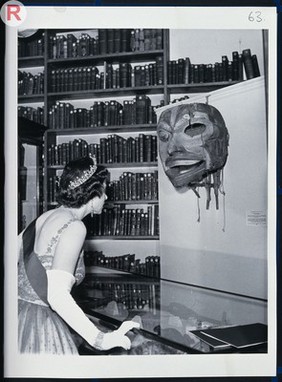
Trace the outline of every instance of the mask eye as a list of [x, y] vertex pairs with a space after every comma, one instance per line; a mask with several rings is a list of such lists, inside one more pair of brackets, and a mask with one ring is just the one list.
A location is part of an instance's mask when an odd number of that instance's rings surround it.
[[190, 125], [189, 125], [185, 128], [184, 133], [190, 136], [190, 137], [194, 137], [194, 136], [202, 134], [205, 131], [206, 127], [204, 124], [200, 123], [194, 123]]
[[159, 138], [161, 141], [166, 142], [168, 141], [171, 135], [168, 131], [164, 130], [159, 130], [158, 134]]

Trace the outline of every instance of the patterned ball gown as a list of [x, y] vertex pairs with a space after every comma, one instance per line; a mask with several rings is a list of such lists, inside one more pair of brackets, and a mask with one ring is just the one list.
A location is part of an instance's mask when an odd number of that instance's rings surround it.
[[[34, 253], [34, 245], [36, 233], [36, 219], [29, 225], [23, 234], [18, 266], [18, 338], [19, 352], [23, 353], [58, 354], [78, 354], [77, 346], [68, 326], [62, 318], [55, 312], [50, 307], [47, 300], [47, 281], [46, 270], [51, 269], [56, 247], [62, 233], [75, 219], [71, 219], [58, 230], [47, 246], [45, 253], [40, 254]], [[85, 277], [85, 272], [82, 252], [79, 257], [74, 276], [78, 285]]]

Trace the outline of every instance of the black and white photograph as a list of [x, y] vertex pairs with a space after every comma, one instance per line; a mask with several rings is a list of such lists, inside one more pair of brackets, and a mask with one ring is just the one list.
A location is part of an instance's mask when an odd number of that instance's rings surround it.
[[67, 7], [48, 9], [45, 20], [37, 21], [37, 7], [30, 7], [25, 22], [11, 32], [11, 76], [17, 89], [9, 97], [11, 127], [5, 148], [12, 159], [8, 208], [11, 212], [7, 221], [11, 243], [7, 245], [9, 294], [11, 305], [8, 310], [14, 330], [8, 330], [9, 345], [6, 341], [8, 376], [112, 377], [151, 376], [205, 376], [270, 375], [275, 369], [276, 229], [275, 210], [276, 107], [275, 92], [275, 10], [266, 8], [261, 11], [237, 8], [223, 20], [220, 8], [210, 10], [212, 17], [203, 17], [204, 9], [153, 8], [149, 18], [140, 8], [89, 10]]

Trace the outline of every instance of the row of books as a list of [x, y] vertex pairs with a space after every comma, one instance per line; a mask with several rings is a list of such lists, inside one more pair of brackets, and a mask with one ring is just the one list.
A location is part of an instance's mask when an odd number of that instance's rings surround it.
[[18, 117], [23, 117], [30, 120], [38, 123], [42, 125], [44, 125], [44, 109], [43, 107], [39, 107], [35, 108], [30, 106], [18, 106]]
[[160, 278], [160, 256], [148, 256], [145, 258], [145, 262], [141, 262], [141, 260], [135, 258], [135, 254], [126, 254], [118, 256], [108, 256], [104, 255], [102, 251], [85, 251], [84, 256], [85, 266], [97, 266], [114, 269], [121, 270], [121, 271], [133, 273], [155, 278]]
[[[90, 286], [87, 277], [80, 287], [80, 299], [86, 299], [87, 303], [87, 306], [93, 309], [100, 309], [103, 307], [107, 306], [107, 313], [111, 305], [113, 309], [110, 314], [114, 316], [119, 314], [122, 307], [126, 308], [128, 310], [138, 310], [136, 311], [144, 310], [156, 314], [158, 308], [160, 303], [160, 288], [158, 284], [143, 283], [139, 282], [134, 283], [109, 281], [101, 281], [95, 280]], [[118, 305], [110, 304], [115, 301]], [[99, 293], [97, 298], [97, 290]]]
[[107, 187], [107, 191], [108, 201], [123, 201], [146, 200], [158, 200], [158, 171], [153, 171], [155, 172], [141, 173], [125, 172], [120, 176], [118, 180], [111, 181]]
[[202, 83], [206, 83], [226, 81], [242, 81], [244, 78], [244, 68], [245, 70], [245, 75], [246, 79], [249, 79], [260, 76], [260, 72], [256, 55], [252, 55], [250, 49], [244, 49], [240, 55], [238, 51], [232, 52], [232, 58], [231, 62], [226, 55], [222, 56], [222, 60], [213, 64], [192, 64], [189, 57], [168, 61], [168, 84], [179, 84]]
[[107, 138], [100, 138], [99, 143], [92, 143], [88, 144], [84, 139], [77, 139], [63, 143], [50, 145], [47, 150], [47, 163], [49, 166], [64, 165], [70, 161], [90, 154], [96, 156], [98, 164], [125, 163], [142, 163], [146, 162], [153, 163], [157, 162], [157, 137], [154, 135], [140, 133], [137, 137], [133, 137], [125, 138], [115, 134], [108, 135]]
[[140, 95], [131, 100], [125, 100], [122, 104], [114, 100], [106, 101], [95, 101], [90, 109], [82, 108], [74, 108], [73, 104], [58, 101], [50, 107], [48, 114], [48, 127], [52, 129], [85, 128], [114, 126], [144, 124], [155, 124], [157, 120], [155, 108], [160, 107], [162, 104], [155, 106], [151, 105], [151, 100], [148, 96]]
[[111, 64], [106, 64], [104, 72], [105, 84], [106, 88], [133, 87], [163, 85], [164, 81], [163, 75], [164, 69], [163, 57], [159, 56], [161, 57], [156, 57], [155, 62], [147, 63], [149, 64], [131, 66], [133, 65], [126, 63], [122, 63], [116, 68]]
[[[93, 105], [90, 109], [80, 108], [75, 108], [72, 104], [58, 101], [50, 107], [48, 114], [48, 127], [51, 129], [63, 129], [86, 128], [129, 125], [144, 124], [157, 124], [157, 119], [155, 110], [160, 107], [164, 106], [164, 102], [162, 99], [159, 105], [152, 106], [149, 97], [143, 96], [137, 96], [133, 99], [124, 101], [122, 105], [116, 101], [95, 101]], [[18, 116], [23, 117], [43, 125], [44, 123], [44, 106], [35, 108], [30, 106], [26, 106], [18, 105]], [[190, 98], [186, 96], [173, 100], [172, 103]]]
[[43, 56], [44, 52], [44, 31], [40, 37], [32, 40], [20, 39], [18, 39], [18, 57], [26, 57]]
[[103, 68], [99, 71], [99, 68], [95, 66], [89, 66], [55, 69], [51, 70], [49, 91], [52, 93], [61, 92], [79, 91], [123, 88], [134, 87], [163, 85], [163, 61], [162, 57], [158, 57], [155, 62], [144, 65], [138, 65], [134, 67], [129, 63], [119, 63], [116, 67], [111, 64], [105, 64]]
[[39, 73], [35, 75], [32, 75], [31, 73], [23, 71], [18, 71], [18, 94], [20, 95], [24, 95], [43, 94], [44, 92], [44, 73]]
[[135, 29], [131, 31], [130, 42], [130, 47], [131, 51], [136, 52], [148, 51], [153, 50], [161, 50], [163, 47], [163, 33], [161, 29]]
[[81, 35], [77, 37], [72, 33], [63, 34], [54, 36], [50, 36], [49, 43], [49, 57], [52, 59], [68, 58], [83, 57], [126, 52], [134, 52], [138, 51], [142, 52], [159, 49], [162, 49], [163, 43], [162, 30], [158, 29], [97, 29], [97, 36], [92, 36], [88, 33], [81, 33]]
[[96, 215], [86, 218], [86, 225], [88, 229], [88, 234], [91, 236], [129, 236], [133, 237], [138, 236], [159, 236], [159, 209], [158, 205], [151, 205], [147, 206], [147, 209], [141, 208], [133, 209], [135, 208], [127, 208], [123, 205], [115, 205], [113, 206], [106, 206], [100, 215]]

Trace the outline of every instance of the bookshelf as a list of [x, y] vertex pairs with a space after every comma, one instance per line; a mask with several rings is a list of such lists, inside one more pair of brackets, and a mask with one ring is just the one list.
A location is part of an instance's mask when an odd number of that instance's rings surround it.
[[[148, 62], [154, 65], [158, 59], [164, 62], [165, 52], [163, 42], [164, 38], [163, 31], [157, 31], [161, 35], [161, 42], [150, 48], [142, 51], [129, 51], [130, 47], [127, 43], [126, 51], [110, 52], [101, 51], [91, 55], [60, 58], [50, 47], [50, 41], [57, 37], [60, 41], [61, 33], [57, 34], [46, 31], [46, 43], [49, 47], [45, 59], [46, 72], [49, 79], [45, 94], [47, 109], [47, 113], [53, 105], [53, 114], [44, 117], [49, 129], [45, 133], [44, 159], [45, 157], [44, 170], [46, 176], [44, 180], [44, 209], [54, 208], [56, 204], [55, 199], [50, 201], [50, 178], [54, 180], [51, 183], [55, 184], [56, 178], [62, 170], [65, 162], [49, 162], [48, 147], [53, 146], [57, 151], [57, 146], [74, 140], [78, 138], [87, 142], [89, 148], [103, 143], [103, 139], [110, 139], [109, 134], [124, 140], [134, 139], [137, 143], [139, 134], [144, 134], [146, 138], [156, 136], [156, 120], [153, 120], [152, 114], [153, 108], [149, 105], [150, 111], [147, 119], [133, 120], [131, 114], [124, 115], [122, 121], [116, 119], [107, 121], [106, 111], [100, 124], [95, 126], [89, 122], [89, 115], [93, 110], [93, 101], [104, 103], [103, 107], [107, 107], [107, 102], [114, 100], [118, 101], [118, 108], [125, 109], [124, 100], [132, 104], [138, 102], [137, 97], [141, 96], [151, 103], [150, 99], [152, 95], [164, 100], [164, 83], [163, 74], [159, 84], [151, 78], [149, 83], [148, 70], [147, 66], [147, 83], [137, 82], [136, 69], [143, 66]], [[114, 158], [105, 158], [105, 152], [98, 160], [99, 164], [105, 165], [110, 171], [114, 181], [118, 182], [123, 173], [153, 173], [157, 171], [157, 149], [154, 141], [154, 157], [138, 158], [139, 153], [135, 153], [135, 158], [127, 158], [126, 153], [114, 152]], [[122, 248], [128, 240], [134, 240], [141, 247], [143, 242], [156, 242], [159, 238], [158, 234], [151, 230], [150, 235], [145, 231], [132, 235], [125, 231], [121, 234], [105, 232], [101, 235], [97, 235], [91, 228], [88, 217], [88, 240], [111, 240], [120, 241]], [[145, 214], [149, 210], [155, 209], [158, 204], [158, 200], [156, 196], [135, 200], [123, 199], [107, 200], [104, 211], [120, 210], [126, 214], [130, 211], [134, 215], [136, 211], [143, 209]], [[59, 103], [72, 104], [74, 113], [79, 112], [79, 106], [84, 109], [85, 120], [73, 122], [72, 127], [60, 125], [59, 129], [49, 128], [59, 126], [55, 121], [64, 121], [62, 115], [58, 117], [56, 107]], [[95, 79], [91, 78], [91, 70], [88, 70], [88, 82], [81, 85], [57, 86], [60, 76], [76, 72], [79, 81], [83, 68], [94, 68]], [[125, 80], [119, 79], [120, 86], [108, 84], [106, 78], [107, 70], [122, 71], [123, 65], [131, 70], [131, 76]], [[80, 39], [79, 31], [75, 31], [75, 38]], [[93, 30], [89, 35], [94, 37], [97, 32]]]
[[[18, 101], [22, 115], [48, 126], [44, 136], [43, 169], [43, 201], [44, 211], [56, 207], [55, 196], [56, 182], [68, 160], [91, 152], [97, 156], [99, 164], [105, 165], [111, 171], [111, 183], [118, 183], [123, 175], [127, 173], [156, 174], [158, 169], [156, 133], [157, 122], [155, 108], [168, 104], [178, 95], [208, 92], [233, 85], [243, 80], [243, 56], [239, 65], [236, 54], [232, 56], [232, 62], [225, 55], [223, 62], [208, 65], [191, 63], [189, 57], [170, 60], [169, 30], [83, 29], [79, 30], [45, 30], [33, 40], [29, 39], [26, 47], [20, 47], [19, 71], [29, 73], [30, 82], [27, 86], [28, 90], [19, 93]], [[127, 215], [127, 226], [133, 226], [133, 235], [125, 227], [121, 235], [121, 229], [104, 231], [104, 235], [92, 229], [93, 222], [87, 220], [88, 240], [114, 240], [123, 244], [116, 250], [121, 253], [126, 246], [126, 242], [135, 240], [137, 245], [142, 247], [143, 242], [154, 242], [151, 256], [158, 255], [157, 244], [159, 239], [158, 220], [158, 194], [138, 198], [116, 197], [106, 203], [104, 208], [114, 216], [100, 218], [116, 224], [121, 219], [123, 214]], [[142, 209], [146, 222], [141, 233], [135, 230], [135, 215]], [[42, 73], [42, 84], [39, 91], [33, 92], [34, 86], [38, 91], [38, 86], [31, 85], [38, 73]], [[82, 145], [76, 153], [72, 146], [77, 141]], [[151, 141], [145, 148], [143, 137]], [[128, 192], [135, 193], [136, 185]], [[95, 221], [100, 227], [102, 221]]]
[[43, 55], [39, 56], [21, 57], [18, 58], [18, 65], [19, 69], [34, 67], [39, 67], [44, 66], [44, 59]]

